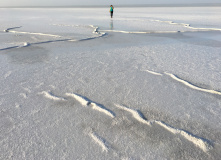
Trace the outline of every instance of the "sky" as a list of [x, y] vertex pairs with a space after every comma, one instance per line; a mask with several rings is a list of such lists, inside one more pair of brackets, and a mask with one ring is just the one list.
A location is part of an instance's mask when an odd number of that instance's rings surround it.
[[1, 8], [3, 6], [63, 6], [86, 5], [107, 5], [111, 4], [116, 5], [125, 5], [138, 4], [136, 5], [143, 4], [182, 4], [203, 3], [221, 3], [221, 0], [0, 0], [0, 4]]

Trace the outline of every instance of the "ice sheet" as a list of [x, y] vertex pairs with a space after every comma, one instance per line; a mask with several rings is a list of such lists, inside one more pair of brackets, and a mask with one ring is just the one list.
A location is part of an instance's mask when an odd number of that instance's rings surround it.
[[0, 82], [0, 159], [219, 159], [221, 151], [221, 116], [221, 80], [221, 36], [220, 7], [187, 7], [175, 8], [171, 7], [147, 8], [116, 8], [112, 20], [109, 15], [108, 8], [98, 8], [14, 9], [0, 9]]

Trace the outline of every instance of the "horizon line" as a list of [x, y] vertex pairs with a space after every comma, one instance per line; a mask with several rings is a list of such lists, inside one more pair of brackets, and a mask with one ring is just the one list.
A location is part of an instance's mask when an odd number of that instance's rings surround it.
[[[125, 5], [121, 4], [117, 5], [113, 5], [116, 7], [207, 7], [205, 6], [212, 7], [217, 7], [221, 6], [221, 3], [183, 3], [181, 4], [131, 4]], [[29, 5], [25, 6], [20, 5], [22, 6], [0, 6], [0, 8], [91, 8], [98, 7], [96, 8], [106, 7], [110, 5], [67, 5], [49, 6], [27, 6]]]

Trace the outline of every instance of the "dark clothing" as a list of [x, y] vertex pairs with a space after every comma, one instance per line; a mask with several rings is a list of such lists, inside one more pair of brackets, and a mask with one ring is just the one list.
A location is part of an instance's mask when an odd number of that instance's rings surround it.
[[113, 11], [110, 11], [111, 17], [111, 19], [113, 15]]

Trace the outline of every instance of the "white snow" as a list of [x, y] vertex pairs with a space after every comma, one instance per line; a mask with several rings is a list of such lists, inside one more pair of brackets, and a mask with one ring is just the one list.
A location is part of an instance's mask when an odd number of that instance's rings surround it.
[[72, 93], [66, 93], [67, 96], [70, 96], [74, 98], [78, 101], [84, 106], [87, 106], [90, 102], [84, 98], [79, 95]]
[[102, 147], [102, 150], [108, 152], [108, 148], [109, 149], [106, 143], [106, 141], [95, 133], [94, 132], [90, 132], [92, 133], [89, 133], [89, 135], [96, 143]]
[[78, 101], [84, 106], [91, 106], [92, 109], [99, 111], [113, 118], [115, 117], [114, 113], [106, 108], [100, 104], [94, 102], [85, 97], [72, 93], [66, 93], [67, 96], [70, 96], [74, 98]]
[[145, 71], [154, 75], [162, 76], [162, 74], [161, 73], [153, 72], [155, 71], [146, 70]]
[[195, 86], [186, 81], [181, 79], [174, 75], [169, 73], [164, 73], [168, 75], [175, 80], [182, 83], [187, 86], [193, 89], [198, 90], [203, 92], [207, 92], [213, 94], [221, 95], [221, 92], [216, 91], [202, 88]]
[[110, 159], [219, 159], [221, 155], [221, 33], [221, 7], [159, 7], [121, 8], [115, 7], [114, 16], [111, 20], [108, 8], [0, 8], [0, 23], [0, 159], [95, 159], [99, 160]]
[[38, 94], [42, 94], [47, 98], [52, 100], [61, 101], [59, 100], [63, 101], [66, 99], [61, 97], [56, 96], [49, 92], [45, 91], [42, 92]]
[[205, 140], [201, 138], [195, 137], [197, 136], [192, 135], [189, 133], [188, 133], [185, 131], [178, 129], [172, 127], [166, 124], [161, 122], [162, 121], [153, 121], [160, 125], [174, 134], [180, 134], [188, 140], [193, 143], [200, 148], [205, 152], [206, 152], [213, 148], [211, 144], [210, 144]]
[[142, 123], [149, 125], [150, 125], [150, 122], [145, 119], [143, 115], [142, 115], [137, 111], [133, 109], [128, 108], [128, 107], [116, 104], [116, 108], [117, 107], [126, 111], [130, 112], [133, 116], [133, 117]]

